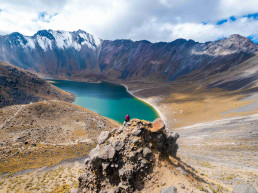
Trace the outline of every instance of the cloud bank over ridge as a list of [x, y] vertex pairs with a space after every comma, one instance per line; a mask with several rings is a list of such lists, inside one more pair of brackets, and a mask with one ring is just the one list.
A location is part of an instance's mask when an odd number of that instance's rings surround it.
[[236, 33], [250, 38], [257, 43], [258, 39], [258, 4], [257, 0], [247, 0], [243, 1], [239, 0], [184, 0], [180, 1], [176, 0], [98, 0], [71, 0], [55, 1], [37, 0], [39, 1], [27, 0], [22, 1], [16, 0], [2, 0], [0, 3], [0, 34], [6, 34], [16, 31], [28, 35], [32, 35], [39, 30], [44, 29], [62, 30], [73, 31], [81, 29], [98, 36], [103, 39], [125, 39], [140, 40], [145, 39], [153, 42], [164, 41], [172, 41], [179, 38], [192, 39], [196, 41], [203, 42], [216, 40]]

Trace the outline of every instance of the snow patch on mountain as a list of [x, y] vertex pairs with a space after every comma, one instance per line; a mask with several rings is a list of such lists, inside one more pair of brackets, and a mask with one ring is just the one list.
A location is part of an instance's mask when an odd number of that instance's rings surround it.
[[51, 50], [52, 48], [52, 41], [49, 39], [45, 37], [39, 36], [37, 36], [37, 41], [40, 47], [45, 51], [49, 50], [47, 49]]
[[54, 37], [55, 38], [55, 42], [58, 48], [62, 49], [66, 49], [71, 47], [79, 51], [81, 49], [81, 45], [77, 42], [73, 41], [72, 34], [70, 32], [64, 31], [51, 31], [51, 33]]
[[95, 43], [97, 47], [99, 47], [101, 43], [101, 39], [97, 38], [93, 39], [95, 40]]
[[[54, 48], [64, 49], [68, 49], [71, 48], [76, 50], [79, 51], [85, 46], [93, 50], [95, 50], [100, 46], [101, 42], [101, 40], [88, 33], [81, 30], [73, 32], [63, 31], [46, 30], [42, 30], [37, 33], [33, 36], [28, 36], [16, 35], [14, 41], [18, 42], [18, 44], [27, 50], [34, 49], [36, 49], [37, 45], [43, 49], [44, 51], [51, 50]], [[12, 48], [15, 44], [10, 40], [9, 39], [9, 43]]]
[[30, 37], [24, 37], [27, 41], [27, 43], [23, 46], [26, 48], [35, 49], [36, 46], [35, 45], [34, 39], [33, 41]]
[[101, 40], [98, 38], [94, 38], [94, 36], [85, 32], [81, 32], [77, 35], [83, 39], [85, 40], [80, 44], [84, 45], [88, 45], [88, 47], [90, 47], [94, 49], [96, 48], [94, 47], [98, 47], [101, 43]]

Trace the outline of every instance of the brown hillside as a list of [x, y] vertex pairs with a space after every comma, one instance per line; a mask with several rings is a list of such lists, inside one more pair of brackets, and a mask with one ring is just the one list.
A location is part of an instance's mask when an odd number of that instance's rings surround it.
[[27, 104], [31, 102], [35, 102], [44, 100], [55, 99], [67, 101], [73, 101], [75, 96], [58, 88], [52, 85], [46, 81], [31, 73], [23, 69], [7, 63], [0, 61], [0, 108], [5, 106], [19, 104]]
[[0, 140], [0, 146], [2, 154], [0, 156], [0, 173], [19, 171], [25, 169], [41, 167], [47, 165], [53, 165], [58, 163], [63, 160], [70, 158], [86, 156], [88, 152], [95, 143], [96, 136], [98, 135], [103, 128], [109, 130], [119, 126], [119, 124], [109, 119], [103, 117], [98, 114], [79, 106], [67, 102], [57, 101], [43, 101], [32, 104], [11, 106], [0, 109], [0, 129], [1, 133]]

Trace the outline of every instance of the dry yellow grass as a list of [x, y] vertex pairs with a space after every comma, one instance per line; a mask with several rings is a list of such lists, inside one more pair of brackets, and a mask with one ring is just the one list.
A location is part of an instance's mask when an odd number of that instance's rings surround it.
[[87, 156], [88, 152], [92, 149], [96, 138], [102, 130], [110, 130], [121, 125], [116, 122], [101, 116], [100, 115], [82, 107], [67, 102], [59, 101], [43, 101], [32, 104], [11, 106], [0, 109], [0, 125], [1, 129], [0, 142], [4, 144], [0, 149], [1, 152], [3, 152], [0, 156], [0, 173], [10, 172], [11, 173], [26, 169], [36, 168], [44, 166], [52, 166], [66, 159]]
[[[81, 144], [62, 146], [39, 145], [36, 149], [33, 150], [27, 149], [20, 153], [16, 156], [11, 156], [6, 158], [2, 158], [2, 160], [0, 163], [0, 174], [7, 173], [7, 172], [12, 173], [27, 169], [38, 168], [45, 166], [52, 166], [57, 164], [64, 160], [68, 159], [69, 158], [73, 158], [87, 156], [88, 152], [95, 146], [92, 144], [81, 143]], [[11, 151], [16, 152], [16, 148]]]
[[247, 112], [238, 112], [224, 113], [230, 110], [235, 109], [249, 104], [253, 101], [242, 101], [244, 95], [239, 94], [228, 91], [224, 91], [220, 89], [212, 89], [208, 90], [202, 89], [197, 89], [192, 92], [172, 93], [168, 96], [161, 102], [167, 107], [161, 110], [165, 111], [164, 113], [168, 119], [173, 120], [171, 124], [172, 124], [174, 128], [205, 122], [217, 120], [225, 118], [253, 114], [258, 112], [258, 110]]

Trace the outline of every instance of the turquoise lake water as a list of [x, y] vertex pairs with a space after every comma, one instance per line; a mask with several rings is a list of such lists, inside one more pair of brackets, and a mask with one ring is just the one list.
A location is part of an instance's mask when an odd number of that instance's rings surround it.
[[157, 112], [153, 108], [147, 104], [139, 100], [127, 92], [126, 88], [122, 86], [110, 83], [105, 82], [99, 83], [91, 83], [71, 81], [59, 80], [55, 80], [52, 84], [75, 95], [76, 99], [74, 103], [81, 106], [91, 110], [101, 115], [112, 119], [122, 123], [126, 114], [129, 114], [131, 118], [136, 118], [151, 121], [155, 120], [158, 116]]

